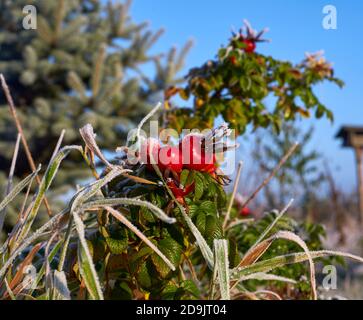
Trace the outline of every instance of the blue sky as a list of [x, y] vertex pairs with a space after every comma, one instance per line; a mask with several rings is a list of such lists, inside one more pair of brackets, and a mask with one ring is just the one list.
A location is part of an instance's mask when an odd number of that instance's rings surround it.
[[[270, 30], [266, 36], [273, 42], [258, 44], [258, 51], [282, 59], [287, 59], [297, 63], [303, 58], [306, 51], [313, 52], [324, 49], [326, 58], [333, 63], [337, 76], [345, 81], [346, 85], [342, 90], [332, 84], [322, 84], [315, 89], [322, 102], [335, 113], [335, 121], [332, 126], [328, 120], [310, 121], [306, 126], [314, 122], [316, 130], [311, 146], [324, 154], [330, 161], [340, 185], [348, 191], [354, 188], [356, 182], [353, 150], [341, 148], [339, 141], [333, 138], [341, 125], [363, 125], [363, 65], [361, 54], [363, 47], [361, 26], [363, 19], [363, 1], [279, 0], [260, 0], [256, 1], [228, 0], [221, 1], [193, 0], [174, 1], [158, 0], [135, 0], [131, 10], [132, 17], [137, 21], [150, 21], [151, 29], [165, 28], [166, 32], [153, 49], [156, 52], [164, 51], [174, 45], [180, 48], [191, 37], [194, 41], [194, 46], [186, 59], [185, 72], [191, 67], [199, 65], [208, 59], [213, 58], [221, 44], [225, 44], [230, 35], [231, 27], [240, 28], [243, 19], [248, 19], [254, 28], [259, 30], [267, 26]], [[337, 8], [337, 30], [326, 30], [322, 27], [323, 7], [329, 4]]]

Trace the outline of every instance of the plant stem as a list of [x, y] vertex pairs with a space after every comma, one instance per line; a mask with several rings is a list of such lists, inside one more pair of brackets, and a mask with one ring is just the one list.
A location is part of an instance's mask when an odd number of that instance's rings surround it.
[[[29, 163], [31, 170], [34, 171], [36, 170], [35, 162], [34, 161], [31, 154], [30, 149], [26, 140], [20, 121], [18, 117], [14, 103], [8, 87], [4, 77], [3, 74], [0, 74], [0, 78], [2, 86], [4, 92], [9, 105], [10, 111], [12, 115], [19, 134], [21, 135], [22, 144], [23, 144], [27, 159]], [[49, 216], [53, 215], [52, 214], [49, 204], [46, 197], [44, 197], [44, 203], [46, 207]], [[38, 174], [35, 178], [39, 186], [41, 182], [41, 180]]]
[[280, 161], [270, 174], [261, 184], [250, 196], [242, 205], [242, 209], [245, 207], [254, 199], [261, 189], [263, 189], [276, 174], [285, 163], [290, 157], [297, 147], [298, 147], [299, 143], [295, 142], [292, 146]]
[[223, 230], [225, 230], [230, 217], [230, 213], [233, 205], [234, 200], [238, 186], [243, 163], [241, 160], [238, 164], [238, 166], [236, 178], [234, 185], [233, 191], [231, 197], [229, 204], [228, 209], [226, 213], [225, 218], [223, 224]]

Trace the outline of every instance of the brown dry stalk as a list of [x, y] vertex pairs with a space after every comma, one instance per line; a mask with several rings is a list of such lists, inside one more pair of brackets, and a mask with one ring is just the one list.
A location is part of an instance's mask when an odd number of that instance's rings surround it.
[[290, 157], [296, 149], [298, 147], [299, 143], [295, 142], [291, 147], [270, 174], [259, 186], [248, 198], [244, 203], [243, 202], [242, 208], [246, 207], [250, 202], [254, 199], [261, 189], [263, 189], [276, 174], [285, 163]]
[[225, 230], [227, 226], [228, 221], [229, 223], [230, 214], [233, 204], [234, 200], [237, 190], [241, 173], [243, 163], [241, 160], [238, 164], [238, 166], [236, 178], [234, 185], [233, 190], [229, 204], [224, 220], [223, 225], [223, 230]]
[[[24, 268], [27, 266], [31, 265], [31, 263], [33, 259], [36, 254], [40, 249], [42, 245], [43, 244], [39, 243], [35, 245], [22, 262], [19, 267], [17, 272], [14, 277], [11, 281], [9, 285], [10, 289], [13, 291], [23, 278], [24, 274]], [[17, 290], [13, 293], [17, 293], [19, 291]]]
[[[27, 159], [29, 163], [31, 170], [33, 171], [37, 170], [33, 159], [27, 142], [24, 133], [19, 119], [17, 115], [16, 108], [13, 101], [11, 94], [4, 77], [3, 74], [0, 74], [0, 78], [2, 87], [9, 105], [10, 111], [14, 120], [19, 134], [20, 134], [22, 143], [23, 144]], [[44, 203], [47, 210], [49, 216], [51, 216], [52, 215], [50, 207], [48, 201], [46, 197], [44, 197]], [[38, 184], [39, 186], [41, 182], [39, 175], [36, 175], [36, 180]]]

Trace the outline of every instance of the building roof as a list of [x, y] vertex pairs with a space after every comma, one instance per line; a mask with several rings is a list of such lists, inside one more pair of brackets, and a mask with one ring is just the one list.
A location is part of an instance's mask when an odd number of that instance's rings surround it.
[[358, 133], [359, 134], [363, 134], [363, 126], [342, 126], [339, 130], [335, 137], [338, 138], [345, 138], [348, 132]]
[[342, 126], [335, 136], [337, 138], [342, 138], [343, 140], [343, 147], [351, 147], [352, 142], [351, 141], [352, 137], [349, 135], [352, 133], [358, 135], [363, 135], [363, 125], [362, 127], [356, 126]]

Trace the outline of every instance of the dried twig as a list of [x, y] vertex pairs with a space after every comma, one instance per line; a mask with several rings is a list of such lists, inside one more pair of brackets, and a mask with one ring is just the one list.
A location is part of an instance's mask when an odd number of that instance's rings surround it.
[[[6, 196], [10, 193], [12, 186], [12, 182], [14, 174], [16, 162], [18, 155], [20, 140], [20, 134], [18, 134], [14, 150], [13, 155], [11, 166], [9, 173], [7, 185], [5, 195]], [[1, 233], [3, 226], [4, 221], [6, 216], [6, 206], [0, 213], [0, 233]]]
[[299, 144], [296, 141], [291, 147], [270, 174], [261, 184], [247, 199], [244, 203], [243, 202], [242, 208], [246, 207], [250, 202], [250, 201], [254, 199], [261, 189], [263, 189], [276, 174], [285, 163], [290, 157], [294, 151], [295, 151]]
[[[0, 74], [0, 78], [2, 87], [9, 105], [10, 111], [14, 120], [19, 134], [20, 134], [22, 143], [23, 144], [27, 159], [29, 163], [31, 170], [34, 171], [36, 170], [35, 162], [34, 161], [31, 154], [30, 149], [26, 140], [20, 121], [17, 115], [16, 109], [11, 95], [3, 74]], [[46, 207], [49, 216], [51, 216], [51, 210], [48, 202], [46, 198], [44, 196], [44, 203]], [[37, 174], [36, 179], [37, 183], [40, 185], [41, 180], [39, 176]]]
[[238, 164], [238, 166], [236, 178], [234, 185], [233, 191], [231, 197], [227, 211], [225, 217], [223, 224], [223, 230], [225, 230], [230, 216], [230, 214], [233, 204], [236, 193], [238, 187], [240, 176], [243, 163], [241, 160]]

